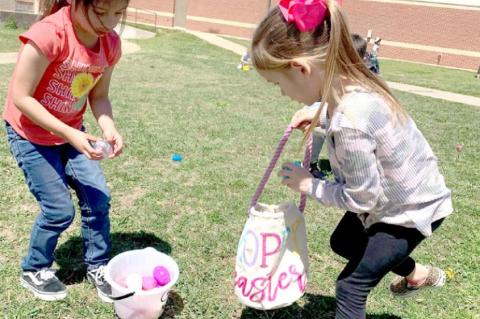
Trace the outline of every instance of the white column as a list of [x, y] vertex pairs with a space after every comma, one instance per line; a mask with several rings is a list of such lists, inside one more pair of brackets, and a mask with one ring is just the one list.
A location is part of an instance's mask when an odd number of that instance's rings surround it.
[[174, 27], [180, 28], [184, 28], [186, 27], [187, 17], [188, 4], [188, 0], [175, 0], [175, 6]]
[[39, 14], [40, 12], [39, 13], [40, 9], [40, 0], [34, 0], [33, 7], [33, 11], [35, 14]]

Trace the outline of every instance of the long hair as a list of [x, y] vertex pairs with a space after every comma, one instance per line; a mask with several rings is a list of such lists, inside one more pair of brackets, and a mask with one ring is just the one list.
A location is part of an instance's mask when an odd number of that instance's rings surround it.
[[69, 5], [69, 3], [65, 0], [45, 0], [41, 1], [41, 9], [42, 14], [40, 18], [40, 20], [41, 20], [50, 15], [53, 14], [58, 11], [62, 8]]
[[407, 114], [384, 81], [372, 73], [365, 65], [363, 60], [357, 52], [353, 44], [346, 17], [341, 8], [332, 0], [325, 0], [329, 13], [323, 22], [318, 25], [314, 30], [307, 32], [300, 32], [295, 24], [286, 22], [278, 6], [274, 7], [257, 27], [252, 40], [251, 53], [253, 66], [260, 70], [276, 70], [289, 69], [291, 60], [302, 59], [311, 64], [320, 64], [324, 66], [325, 72], [323, 87], [319, 88], [321, 99], [321, 105], [304, 137], [303, 144], [308, 139], [319, 120], [320, 115], [327, 101], [332, 99], [339, 103], [343, 92], [337, 92], [332, 85], [336, 76], [340, 75], [345, 77], [357, 84], [379, 94], [387, 101], [395, 118], [402, 122], [407, 118]]
[[[39, 20], [41, 20], [50, 15], [69, 5], [68, 0], [42, 0], [41, 10], [42, 14]], [[97, 0], [70, 0], [74, 2], [76, 9], [81, 2], [86, 18], [87, 16], [88, 23], [93, 27], [89, 17], [87, 13], [87, 9], [94, 4]], [[122, 19], [122, 23], [125, 23], [126, 19], [126, 12], [125, 12]], [[127, 0], [127, 4], [131, 1]], [[117, 1], [113, 0], [111, 1]]]

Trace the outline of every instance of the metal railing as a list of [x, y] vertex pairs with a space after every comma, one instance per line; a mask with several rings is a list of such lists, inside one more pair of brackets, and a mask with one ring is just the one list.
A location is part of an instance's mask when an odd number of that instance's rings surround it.
[[172, 18], [172, 27], [173, 25], [173, 14], [169, 15], [168, 13], [163, 13], [148, 9], [139, 8], [133, 7], [128, 7], [127, 12], [127, 21], [129, 20], [128, 17], [128, 12], [132, 12], [134, 16], [134, 23], [137, 24], [139, 23], [139, 14], [144, 14], [149, 15], [154, 17], [154, 21], [153, 25], [155, 29], [155, 32], [157, 32], [159, 24], [158, 23], [158, 17], [161, 16], [166, 16]]

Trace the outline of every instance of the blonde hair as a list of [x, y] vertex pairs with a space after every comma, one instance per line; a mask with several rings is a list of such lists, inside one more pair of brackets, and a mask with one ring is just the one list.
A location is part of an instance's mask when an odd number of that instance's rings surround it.
[[379, 94], [387, 101], [395, 118], [402, 122], [407, 118], [407, 114], [384, 81], [372, 73], [366, 66], [362, 58], [358, 54], [353, 44], [346, 17], [341, 7], [336, 4], [334, 0], [325, 0], [328, 6], [329, 15], [314, 30], [307, 32], [300, 32], [294, 23], [287, 23], [278, 7], [274, 7], [257, 27], [252, 40], [251, 55], [253, 66], [260, 70], [277, 70], [288, 69], [293, 60], [302, 59], [309, 63], [316, 64], [321, 64], [325, 66], [325, 74], [323, 87], [319, 89], [322, 94], [321, 105], [304, 137], [304, 143], [316, 126], [325, 104], [331, 97], [340, 103], [340, 94], [333, 88], [332, 84], [336, 75], [342, 75], [357, 84]]

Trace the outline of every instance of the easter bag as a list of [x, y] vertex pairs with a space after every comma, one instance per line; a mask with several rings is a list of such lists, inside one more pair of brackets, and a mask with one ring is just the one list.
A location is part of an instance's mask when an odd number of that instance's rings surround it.
[[[293, 129], [290, 125], [285, 132], [273, 157], [251, 201], [248, 218], [239, 241], [236, 258], [235, 277], [235, 293], [241, 302], [247, 306], [255, 309], [268, 310], [289, 306], [303, 296], [306, 286], [309, 266], [305, 222], [303, 212], [306, 201], [306, 196], [302, 194], [299, 207], [292, 203], [283, 203], [279, 205], [269, 205], [258, 203], [259, 198]], [[311, 148], [311, 139], [305, 152], [304, 167], [309, 167]]]

